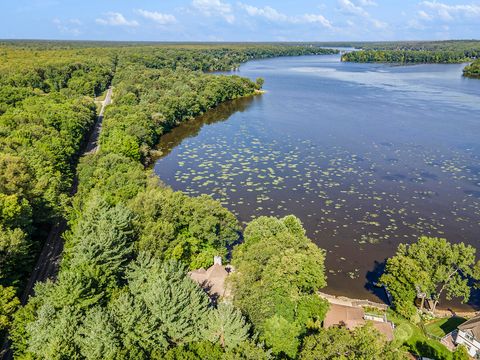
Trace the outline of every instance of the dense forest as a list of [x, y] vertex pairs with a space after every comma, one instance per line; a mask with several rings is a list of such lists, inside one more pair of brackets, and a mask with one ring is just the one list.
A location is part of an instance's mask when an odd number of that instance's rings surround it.
[[404, 42], [382, 43], [359, 43], [354, 46], [362, 50], [347, 53], [342, 55], [342, 61], [359, 62], [375, 62], [398, 63], [460, 63], [469, 62], [480, 56], [480, 42], [476, 41], [440, 41], [438, 42]]
[[[116, 146], [119, 152], [138, 160], [148, 157], [149, 148], [157, 142], [159, 135], [179, 122], [196, 116], [226, 100], [253, 93], [259, 86], [238, 77], [208, 76], [201, 72], [232, 69], [248, 59], [287, 55], [320, 54], [333, 51], [295, 46], [235, 46], [228, 48], [221, 46], [125, 46], [87, 47], [86, 43], [26, 42], [4, 42], [0, 50], [0, 140], [2, 144], [0, 156], [0, 223], [2, 240], [0, 250], [0, 284], [20, 289], [51, 225], [68, 212], [69, 194], [73, 181], [78, 154], [96, 118], [95, 96], [101, 95], [111, 83], [117, 68], [119, 68], [115, 81], [118, 106], [113, 109], [106, 122], [102, 145], [106, 150]], [[111, 127], [110, 123], [117, 120], [123, 122], [122, 126]]]
[[[0, 332], [9, 334], [16, 359], [407, 359], [407, 351], [424, 356], [435, 354], [442, 359], [465, 359], [459, 352], [452, 355], [439, 342], [421, 337], [406, 339], [404, 325], [390, 343], [370, 324], [351, 331], [343, 327], [322, 328], [322, 322], [330, 305], [316, 293], [327, 285], [324, 263], [327, 254], [308, 238], [299, 219], [292, 215], [283, 218], [261, 217], [253, 220], [242, 230], [236, 217], [209, 196], [190, 197], [166, 187], [148, 167], [160, 137], [181, 122], [192, 119], [226, 101], [257, 94], [264, 83], [235, 76], [215, 75], [213, 71], [234, 69], [249, 59], [294, 55], [327, 54], [335, 51], [312, 46], [272, 45], [106, 45], [102, 48], [86, 43], [4, 43], [0, 49], [1, 116], [0, 121], [2, 148], [0, 155], [0, 277]], [[34, 295], [21, 307], [18, 297], [49, 228], [60, 217], [68, 218], [68, 229], [64, 234], [64, 251], [56, 278], [36, 285]], [[398, 257], [411, 258], [412, 267], [399, 269], [410, 274], [426, 265], [414, 256], [421, 251], [432, 252], [444, 264], [437, 249], [421, 238], [418, 248], [401, 248], [388, 265], [383, 281], [394, 289], [396, 316], [401, 324], [415, 323], [412, 294], [416, 284], [402, 282], [395, 271]], [[234, 295], [230, 302], [213, 299], [188, 276], [188, 271], [212, 265], [214, 255], [231, 261], [236, 270], [227, 282]], [[113, 86], [113, 103], [107, 107], [99, 142], [99, 151], [81, 156], [82, 148], [96, 118], [95, 96], [102, 95], [108, 86]], [[472, 263], [473, 249], [453, 248], [447, 242], [441, 251], [453, 262], [452, 252], [466, 264], [458, 275], [453, 278], [449, 295], [469, 297], [469, 287], [463, 275], [477, 276]], [[435, 296], [436, 283], [425, 280], [425, 290]], [[75, 195], [70, 196], [75, 176], [78, 183]]]
[[0, 226], [1, 230], [0, 253], [0, 280], [2, 285], [20, 287], [30, 269], [30, 265], [52, 223], [65, 214], [69, 191], [72, 185], [78, 153], [96, 117], [96, 108], [92, 98], [105, 90], [113, 77], [116, 61], [114, 56], [99, 50], [92, 49], [79, 54], [73, 51], [58, 51], [32, 52], [4, 47], [0, 52], [0, 140], [1, 144], [0, 161]]

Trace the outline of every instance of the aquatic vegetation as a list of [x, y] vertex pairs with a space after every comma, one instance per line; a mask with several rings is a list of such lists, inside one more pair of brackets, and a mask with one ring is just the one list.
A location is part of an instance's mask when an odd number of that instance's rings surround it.
[[[175, 154], [159, 160], [156, 169], [161, 178], [174, 187], [191, 195], [210, 194], [245, 221], [261, 215], [283, 216], [289, 211], [300, 215], [313, 239], [324, 247], [327, 241], [333, 244], [342, 239], [350, 239], [358, 251], [365, 251], [365, 247], [388, 241], [398, 242], [405, 239], [413, 240], [422, 234], [437, 236], [445, 234], [445, 223], [458, 223], [463, 229], [475, 227], [480, 216], [480, 202], [476, 197], [452, 198], [440, 190], [442, 181], [462, 182], [466, 180], [475, 184], [480, 181], [480, 174], [468, 168], [469, 159], [459, 152], [454, 152], [449, 159], [443, 158], [441, 153], [432, 149], [408, 147], [397, 148], [396, 144], [381, 145], [382, 155], [372, 152], [357, 154], [351, 153], [341, 146], [323, 147], [309, 140], [298, 139], [292, 136], [287, 137], [281, 142], [260, 134], [264, 131], [259, 124], [252, 124], [245, 121], [233, 121], [213, 127], [206, 127], [200, 137], [188, 139], [175, 149]], [[449, 201], [450, 214], [432, 212], [427, 213], [419, 208], [424, 201]], [[407, 173], [399, 173], [398, 162], [419, 164]], [[350, 278], [358, 277], [358, 273], [342, 264], [342, 268]], [[457, 196], [463, 187], [456, 188]], [[397, 162], [390, 161], [395, 156]]]
[[[369, 131], [378, 131], [379, 123], [370, 124], [367, 133], [357, 140], [356, 133], [340, 140], [329, 135], [293, 129], [290, 118], [295, 112], [289, 113], [278, 125], [270, 114], [265, 115], [263, 107], [280, 104], [268, 97], [280, 96], [272, 93], [237, 107], [233, 102], [229, 108], [211, 112], [206, 122], [203, 118], [174, 130], [159, 148], [168, 155], [158, 160], [155, 172], [168, 184], [191, 195], [209, 194], [224, 204], [244, 223], [260, 215], [282, 216], [293, 213], [301, 218], [309, 237], [328, 252], [326, 263], [331, 275], [351, 285], [353, 276], [360, 276], [370, 269], [373, 261], [390, 255], [399, 242], [412, 242], [421, 235], [456, 238], [471, 243], [476, 241], [480, 223], [480, 149], [473, 143], [460, 146], [430, 146], [415, 139], [376, 136], [370, 136]], [[341, 127], [330, 129], [330, 124], [319, 116], [317, 132], [324, 127], [336, 136], [343, 136]], [[410, 111], [402, 109], [399, 121]], [[401, 94], [399, 98], [411, 101], [409, 95]], [[299, 119], [293, 119], [303, 125], [310, 123]], [[359, 143], [352, 144], [344, 139], [353, 139]], [[383, 91], [375, 87], [375, 94]], [[418, 105], [419, 101], [404, 106]]]

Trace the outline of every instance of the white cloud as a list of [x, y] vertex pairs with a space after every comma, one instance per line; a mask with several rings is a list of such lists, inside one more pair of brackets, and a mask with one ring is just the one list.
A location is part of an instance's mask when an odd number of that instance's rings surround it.
[[79, 19], [71, 18], [73, 19], [61, 20], [58, 18], [54, 18], [53, 21], [57, 28], [61, 33], [70, 34], [74, 36], [78, 36], [82, 34], [82, 30], [80, 28], [82, 24], [82, 23]]
[[427, 20], [432, 20], [433, 18], [433, 17], [424, 11], [423, 10], [419, 10], [421, 11], [418, 11], [418, 16], [420, 19]]
[[119, 26], [137, 27], [139, 24], [136, 20], [127, 20], [121, 13], [115, 12], [109, 12], [105, 14], [105, 18], [97, 18], [95, 22], [102, 25]]
[[305, 14], [297, 16], [289, 16], [278, 11], [270, 6], [266, 6], [262, 8], [257, 7], [241, 3], [238, 5], [245, 10], [250, 16], [262, 17], [270, 21], [279, 22], [286, 22], [295, 24], [304, 23], [317, 23], [327, 28], [332, 28], [332, 23], [321, 14]]
[[299, 22], [314, 23], [318, 23], [322, 25], [327, 28], [332, 28], [332, 26], [331, 22], [322, 15], [318, 14], [305, 14], [301, 16], [296, 18]]
[[352, 1], [348, 0], [338, 0], [338, 2], [342, 11], [348, 14], [361, 16], [364, 17], [369, 17], [369, 13], [360, 6], [355, 5]]
[[411, 19], [407, 22], [407, 26], [412, 29], [419, 30], [424, 30], [427, 28], [417, 19]]
[[[480, 5], [474, 4], [466, 4], [450, 5], [434, 1], [424, 1], [419, 4], [430, 10], [441, 19], [445, 21], [451, 21], [459, 17], [475, 17], [480, 16]], [[434, 16], [431, 13], [430, 16]]]
[[231, 5], [227, 3], [224, 3], [220, 0], [193, 0], [192, 3], [193, 7], [202, 13], [207, 16], [220, 16], [224, 18], [229, 24], [234, 23], [235, 17], [232, 11]]
[[[341, 11], [347, 14], [360, 17], [365, 19], [373, 26], [378, 29], [386, 29], [388, 26], [388, 24], [380, 20], [374, 18], [362, 7], [349, 0], [337, 0]], [[367, 6], [376, 5], [376, 3], [372, 1], [368, 0], [357, 0], [362, 5]]]
[[170, 14], [164, 14], [159, 12], [153, 11], [149, 11], [141, 9], [138, 9], [134, 11], [141, 16], [147, 19], [152, 20], [157, 23], [161, 25], [163, 25], [172, 24], [177, 22], [177, 20], [175, 16]]
[[287, 21], [288, 17], [284, 14], [280, 13], [276, 10], [269, 6], [265, 6], [264, 8], [260, 8], [245, 4], [240, 4], [240, 8], [241, 7], [251, 16], [257, 16], [264, 17], [269, 20], [274, 21]]
[[359, 0], [360, 5], [365, 6], [377, 6], [377, 3], [375, 1], [371, 0]]
[[388, 24], [377, 19], [373, 19], [373, 17], [370, 21], [374, 26], [375, 28], [380, 29], [386, 29], [388, 26]]

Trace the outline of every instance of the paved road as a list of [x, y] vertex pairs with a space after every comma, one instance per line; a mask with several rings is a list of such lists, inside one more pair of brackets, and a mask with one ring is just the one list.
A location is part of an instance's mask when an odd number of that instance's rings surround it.
[[[58, 269], [63, 249], [63, 240], [62, 236], [67, 227], [67, 221], [62, 219], [53, 225], [42, 249], [28, 282], [20, 299], [23, 306], [27, 303], [28, 299], [33, 293], [34, 286], [38, 282], [43, 282], [49, 279], [55, 279]], [[102, 103], [102, 106], [91, 134], [82, 152], [82, 156], [98, 152], [99, 146], [98, 142], [103, 120], [104, 108], [111, 103], [112, 90], [110, 86], [107, 92], [105, 99]], [[5, 342], [0, 353], [0, 358], [7, 360], [14, 358], [10, 350], [8, 342]], [[78, 178], [75, 176], [70, 193], [71, 196], [75, 195], [78, 185]]]
[[[62, 236], [67, 226], [66, 220], [62, 219], [53, 226], [45, 242], [44, 246], [21, 298], [22, 305], [25, 305], [29, 297], [33, 292], [33, 288], [37, 282], [42, 282], [55, 277], [57, 272], [63, 248], [63, 241]], [[112, 88], [110, 87], [107, 92], [105, 99], [102, 103], [101, 109], [89, 139], [82, 152], [82, 156], [97, 152], [99, 148], [98, 142], [103, 120], [104, 108], [111, 103]], [[72, 196], [76, 193], [78, 182], [76, 176], [70, 194]]]
[[106, 95], [105, 99], [102, 103], [102, 106], [95, 125], [85, 150], [84, 155], [98, 152], [100, 146], [98, 141], [102, 126], [105, 107], [111, 103], [112, 90], [113, 89], [109, 88]]

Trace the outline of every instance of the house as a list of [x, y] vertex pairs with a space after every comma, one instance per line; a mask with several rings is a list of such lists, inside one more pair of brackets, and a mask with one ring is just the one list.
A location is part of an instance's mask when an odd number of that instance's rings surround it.
[[470, 356], [475, 357], [480, 355], [480, 315], [478, 315], [458, 326], [458, 330], [455, 339], [455, 344], [458, 345], [463, 344], [467, 349]]
[[222, 266], [222, 258], [219, 256], [214, 256], [214, 263], [211, 267], [206, 270], [203, 268], [189, 272], [188, 274], [190, 278], [199, 284], [213, 299], [217, 299], [221, 297], [228, 297], [230, 292], [226, 286], [225, 282], [229, 275], [234, 269], [230, 266]]
[[388, 341], [392, 341], [394, 337], [392, 324], [381, 317], [366, 315], [364, 309], [359, 306], [351, 306], [340, 304], [330, 302], [330, 307], [323, 322], [323, 326], [326, 328], [333, 326], [345, 326], [347, 329], [352, 330], [369, 322], [382, 334], [383, 334]]

